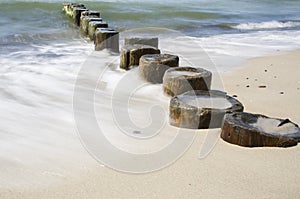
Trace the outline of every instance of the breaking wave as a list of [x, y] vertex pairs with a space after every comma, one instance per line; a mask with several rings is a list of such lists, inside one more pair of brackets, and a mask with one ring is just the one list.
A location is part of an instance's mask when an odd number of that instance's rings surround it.
[[292, 28], [300, 28], [300, 21], [266, 21], [268, 22], [250, 23], [243, 23], [236, 25], [232, 25], [231, 27], [235, 29], [244, 30], [257, 30], [274, 29]]

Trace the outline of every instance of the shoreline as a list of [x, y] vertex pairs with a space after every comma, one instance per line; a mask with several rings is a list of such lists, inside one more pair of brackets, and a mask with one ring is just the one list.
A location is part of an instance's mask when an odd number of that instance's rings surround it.
[[[295, 198], [299, 195], [298, 190], [298, 185], [300, 181], [300, 170], [299, 165], [300, 145], [289, 148], [246, 148], [232, 145], [220, 139], [212, 151], [206, 158], [199, 160], [198, 156], [200, 148], [206, 137], [206, 131], [200, 130], [194, 142], [188, 151], [176, 162], [163, 170], [143, 175], [133, 175], [117, 172], [102, 166], [87, 153], [79, 153], [86, 162], [86, 166], [81, 166], [78, 173], [73, 173], [63, 178], [57, 177], [56, 183], [48, 186], [35, 182], [28, 176], [29, 183], [21, 188], [4, 189], [0, 185], [0, 198], [7, 198], [136, 198], [259, 198]], [[289, 118], [294, 122], [300, 124], [299, 106], [300, 96], [300, 79], [300, 67], [296, 64], [300, 63], [300, 49], [283, 53], [251, 59], [242, 64], [240, 68], [231, 72], [221, 74], [226, 92], [230, 95], [238, 95], [237, 99], [244, 105], [246, 112], [250, 112], [264, 114], [272, 117]], [[207, 132], [217, 134], [221, 129], [212, 129]], [[261, 89], [257, 86], [267, 86]]]

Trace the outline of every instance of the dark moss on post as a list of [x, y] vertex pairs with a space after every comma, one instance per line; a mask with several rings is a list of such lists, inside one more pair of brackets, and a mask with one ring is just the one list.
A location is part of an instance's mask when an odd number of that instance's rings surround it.
[[212, 74], [211, 72], [201, 68], [185, 67], [180, 67], [176, 68], [172, 68], [167, 70], [163, 78], [163, 89], [165, 94], [172, 96], [180, 95], [181, 94], [191, 90], [209, 90], [211, 85]]
[[140, 61], [140, 59], [143, 55], [150, 54], [160, 54], [160, 50], [152, 46], [145, 45], [139, 44], [135, 44], [133, 45], [126, 45], [122, 47], [120, 61], [120, 68], [127, 70], [129, 70], [132, 66], [136, 66], [139, 65]]
[[63, 5], [62, 10], [62, 11], [65, 15], [67, 12], [67, 11], [71, 5], [71, 3], [67, 2], [65, 2], [61, 5]]
[[[193, 129], [201, 129], [216, 128], [220, 128], [225, 114], [227, 113], [238, 112], [243, 111], [243, 105], [237, 100], [227, 95], [223, 92], [219, 91], [202, 91], [199, 90], [195, 91], [189, 91], [181, 95], [172, 98], [170, 102], [170, 109], [169, 107], [170, 115], [170, 124], [177, 127]], [[226, 101], [230, 106], [219, 107], [215, 107], [213, 100], [217, 98]], [[211, 104], [201, 105], [196, 102], [198, 97], [205, 99], [212, 100]], [[190, 102], [196, 100], [192, 103]]]
[[179, 61], [179, 57], [175, 55], [165, 54], [145, 54], [147, 55], [143, 55], [140, 59], [139, 68], [140, 75], [147, 81], [153, 83], [162, 83], [163, 81], [163, 77], [165, 73], [166, 70], [173, 67], [178, 67]]
[[119, 32], [109, 28], [97, 28], [95, 34], [95, 50], [100, 51], [98, 50], [108, 49], [112, 51], [113, 52], [119, 52]]
[[84, 5], [83, 4], [71, 3], [63, 3], [63, 11], [69, 18], [73, 19], [75, 13], [74, 14], [75, 9], [86, 9]]

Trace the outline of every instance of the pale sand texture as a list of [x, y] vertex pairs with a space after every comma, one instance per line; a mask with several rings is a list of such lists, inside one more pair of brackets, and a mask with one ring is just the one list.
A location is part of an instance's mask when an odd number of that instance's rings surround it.
[[[160, 171], [142, 175], [131, 175], [117, 172], [101, 166], [91, 158], [86, 160], [86, 168], [80, 172], [62, 179], [50, 187], [44, 188], [34, 186], [8, 190], [0, 188], [0, 198], [300, 198], [300, 168], [300, 146], [288, 148], [245, 148], [229, 144], [220, 139], [212, 152], [204, 159], [197, 159], [201, 145], [204, 141], [206, 134], [200, 131], [193, 145], [182, 158], [167, 168]], [[251, 60], [245, 63], [241, 69], [233, 73], [224, 74], [225, 90], [231, 95], [236, 94], [245, 107], [246, 111], [282, 118], [287, 118], [300, 125], [300, 50], [285, 54], [266, 57]], [[210, 132], [220, 132], [219, 128]], [[261, 85], [267, 88], [257, 88]]]

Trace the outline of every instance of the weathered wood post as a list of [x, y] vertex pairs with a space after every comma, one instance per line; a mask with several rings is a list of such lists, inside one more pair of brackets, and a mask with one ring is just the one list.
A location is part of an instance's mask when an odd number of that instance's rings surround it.
[[146, 54], [148, 55], [144, 55], [140, 58], [139, 71], [141, 76], [147, 81], [153, 83], [162, 83], [163, 81], [163, 77], [165, 73], [166, 70], [173, 67], [178, 67], [179, 61], [179, 57], [175, 55], [165, 54]]
[[106, 22], [102, 21], [91, 21], [89, 22], [88, 33], [89, 37], [91, 41], [94, 41], [95, 36], [95, 32], [97, 28], [108, 28], [108, 24]]
[[64, 2], [63, 4], [62, 11], [65, 15], [67, 11], [68, 10], [71, 3], [67, 2]]
[[243, 105], [237, 100], [227, 95], [223, 92], [219, 91], [203, 91], [199, 90], [195, 91], [192, 90], [180, 95], [173, 97], [170, 102], [170, 109], [169, 107], [170, 115], [170, 124], [174, 126], [182, 128], [197, 129], [219, 128], [221, 127], [224, 116], [226, 113], [239, 112], [243, 111]]
[[73, 23], [74, 21], [75, 25], [80, 26], [80, 21], [81, 13], [88, 10], [89, 9], [83, 8], [75, 8], [73, 11]]
[[300, 129], [297, 124], [292, 122], [287, 119], [282, 119], [272, 118], [259, 114], [254, 114], [248, 113], [242, 112], [244, 113], [236, 113], [226, 114], [222, 128], [221, 134], [221, 138], [227, 142], [237, 145], [248, 147], [288, 147], [297, 145], [300, 140]]
[[80, 29], [83, 35], [85, 36], [89, 35], [88, 34], [89, 23], [92, 21], [96, 21], [101, 22], [102, 20], [102, 18], [100, 18], [97, 16], [92, 15], [90, 16], [82, 16], [81, 18]]
[[71, 3], [63, 3], [63, 7], [62, 9], [65, 14], [77, 25], [79, 26], [80, 22], [80, 19], [81, 13], [88, 10], [83, 4]]
[[69, 13], [72, 19], [74, 16], [74, 10], [77, 9], [86, 9], [86, 8], [83, 4], [71, 3], [69, 7]]
[[121, 55], [120, 60], [120, 68], [127, 70], [128, 70], [133, 66], [138, 66], [141, 56], [148, 54], [160, 54], [160, 50], [152, 46], [145, 45], [139, 44], [135, 44], [133, 45], [126, 45], [122, 47]]
[[119, 32], [113, 29], [109, 28], [97, 28], [95, 32], [95, 50], [97, 51], [105, 49], [108, 49], [114, 52], [119, 52]]
[[201, 68], [185, 67], [181, 67], [177, 68], [172, 68], [167, 70], [163, 78], [163, 89], [165, 94], [172, 96], [180, 95], [181, 94], [191, 90], [209, 90], [211, 85], [212, 74], [211, 72]]

